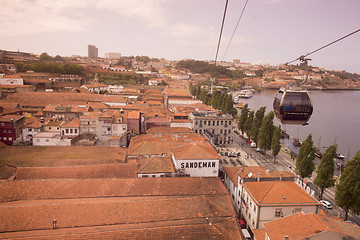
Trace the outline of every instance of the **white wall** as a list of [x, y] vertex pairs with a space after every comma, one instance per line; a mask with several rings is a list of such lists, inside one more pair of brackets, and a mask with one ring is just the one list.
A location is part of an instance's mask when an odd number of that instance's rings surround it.
[[174, 164], [176, 169], [185, 169], [185, 174], [189, 174], [191, 178], [192, 177], [218, 177], [219, 165], [219, 160], [209, 160], [203, 159], [205, 160], [175, 160], [175, 164]]
[[0, 78], [0, 85], [23, 85], [23, 79], [21, 78], [10, 78], [12, 77], [7, 78], [6, 76], [2, 78]]

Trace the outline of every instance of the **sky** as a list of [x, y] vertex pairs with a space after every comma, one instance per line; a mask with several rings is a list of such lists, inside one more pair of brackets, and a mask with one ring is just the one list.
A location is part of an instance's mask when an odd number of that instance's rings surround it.
[[[214, 60], [225, 6], [226, 0], [0, 0], [0, 49], [4, 50], [28, 52], [38, 54], [45, 52], [51, 55], [71, 56], [76, 55], [87, 56], [87, 46], [90, 44], [98, 46], [100, 58], [107, 52], [118, 52], [125, 56], [135, 56], [140, 55], [171, 60], [191, 59], [200, 60]], [[319, 48], [360, 28], [360, 0], [249, 0], [230, 45], [229, 42], [246, 0], [229, 0], [221, 43], [217, 61], [231, 61], [235, 59], [254, 64], [268, 64], [272, 65], [283, 64]], [[360, 73], [360, 32], [309, 56], [312, 60], [308, 64], [331, 70], [343, 70], [353, 73]]]

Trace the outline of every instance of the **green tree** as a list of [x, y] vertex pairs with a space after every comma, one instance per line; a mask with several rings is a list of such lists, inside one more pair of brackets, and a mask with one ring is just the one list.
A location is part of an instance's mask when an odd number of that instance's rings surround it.
[[276, 163], [276, 157], [280, 151], [281, 147], [280, 141], [281, 137], [281, 127], [279, 126], [277, 127], [275, 127], [274, 130], [272, 139], [271, 144], [272, 155], [274, 156], [274, 163]]
[[64, 61], [64, 60], [60, 55], [56, 55], [53, 59], [55, 61]]
[[322, 199], [325, 189], [332, 187], [335, 185], [335, 180], [333, 175], [334, 173], [334, 157], [336, 153], [337, 149], [337, 145], [335, 144], [327, 148], [326, 152], [324, 154], [321, 159], [321, 161], [316, 170], [317, 175], [314, 181], [314, 184], [318, 186], [320, 189], [320, 199]]
[[52, 58], [47, 52], [43, 52], [40, 56], [40, 60], [43, 61], [51, 60]]
[[244, 125], [244, 132], [248, 135], [246, 136], [250, 136], [250, 131], [253, 123], [254, 117], [254, 111], [252, 110], [250, 111], [249, 112], [247, 118]]
[[312, 134], [309, 134], [305, 141], [302, 144], [302, 145], [299, 150], [298, 154], [296, 158], [296, 166], [295, 171], [299, 176], [300, 174], [301, 178], [311, 177], [312, 174], [315, 168], [315, 166], [314, 162], [316, 149], [313, 145], [312, 136]]
[[256, 143], [258, 143], [258, 138], [259, 132], [261, 127], [265, 112], [266, 107], [264, 106], [263, 106], [256, 111], [255, 116], [250, 132], [250, 138]]
[[271, 149], [271, 143], [273, 135], [274, 129], [273, 121], [274, 117], [274, 112], [272, 111], [270, 111], [264, 118], [261, 125], [259, 132], [258, 140], [258, 144], [260, 148], [266, 151]]
[[241, 129], [242, 134], [244, 133], [244, 129], [245, 123], [247, 119], [249, 110], [248, 105], [249, 104], [245, 104], [242, 109], [241, 112], [238, 123], [238, 127], [240, 131]]
[[341, 174], [339, 183], [336, 186], [336, 194], [335, 198], [337, 205], [345, 210], [345, 215], [344, 219], [347, 220], [349, 210], [350, 210], [356, 213], [360, 213], [360, 155], [360, 151], [358, 151], [352, 160], [348, 161], [343, 172]]

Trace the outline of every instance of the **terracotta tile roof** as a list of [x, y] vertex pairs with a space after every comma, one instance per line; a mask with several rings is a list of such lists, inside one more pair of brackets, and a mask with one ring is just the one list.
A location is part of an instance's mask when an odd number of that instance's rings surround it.
[[259, 166], [243, 166], [245, 167], [241, 167], [239, 171], [237, 171], [237, 173], [240, 177], [246, 181], [246, 179], [255, 179], [257, 178], [257, 174], [260, 173], [260, 178], [275, 178], [279, 179], [281, 174], [282, 179], [283, 178], [294, 178], [295, 176], [291, 172], [281, 171], [271, 171], [266, 168], [267, 167]]
[[166, 93], [168, 96], [172, 96], [187, 97], [191, 97], [191, 95], [188, 90], [188, 89], [172, 88], [168, 88], [166, 89]]
[[0, 165], [9, 164], [19, 167], [42, 167], [65, 166], [90, 165], [120, 163], [124, 163], [126, 158], [127, 148], [111, 147], [104, 146], [100, 147], [82, 146], [55, 146], [51, 147], [33, 146], [9, 146], [4, 148], [0, 148]]
[[79, 128], [80, 126], [80, 119], [78, 118], [74, 118], [74, 119], [62, 125], [61, 128]]
[[338, 233], [357, 238], [360, 236], [360, 228], [350, 223], [347, 223], [337, 218], [325, 217], [314, 213], [310, 213], [306, 214], [302, 212], [270, 222], [264, 224], [267, 233], [271, 239], [283, 239], [286, 234], [290, 240], [299, 239], [304, 239], [308, 237], [314, 236], [328, 232], [333, 232]]
[[153, 127], [150, 129], [146, 130], [146, 134], [164, 134], [169, 133], [167, 134], [176, 133], [190, 133], [194, 132], [189, 128], [183, 127]]
[[25, 117], [22, 115], [3, 115], [5, 116], [0, 116], [0, 122], [6, 122], [17, 121]]
[[219, 156], [216, 151], [211, 145], [209, 142], [202, 142], [196, 143], [192, 142], [192, 143], [182, 146], [176, 147], [172, 149], [174, 156], [176, 160], [183, 160], [202, 159], [219, 159]]
[[129, 156], [136, 156], [141, 155], [145, 156], [154, 155], [159, 155], [171, 152], [173, 148], [190, 144], [192, 142], [203, 142], [207, 139], [195, 133], [176, 133], [168, 134], [164, 134], [145, 134], [133, 137], [130, 142], [128, 153]]
[[120, 163], [118, 164], [112, 164], [90, 165], [73, 166], [59, 167], [19, 167], [16, 174], [16, 180], [33, 179], [90, 179], [113, 178], [133, 178], [137, 177], [137, 167], [136, 163]]
[[15, 175], [17, 168], [14, 166], [8, 165], [10, 164], [6, 164], [4, 165], [0, 165], [0, 180], [7, 180], [14, 175]]
[[146, 123], [169, 123], [171, 122], [170, 118], [166, 117], [156, 117], [148, 119], [147, 118]]
[[171, 173], [175, 172], [174, 169], [171, 156], [167, 156], [169, 157], [147, 157], [149, 158], [143, 157], [138, 157], [138, 173], [146, 174], [153, 173]]
[[141, 115], [139, 111], [131, 111], [129, 112], [128, 113], [128, 119], [140, 119], [140, 115]]
[[[0, 195], [2, 222], [0, 219], [0, 238], [21, 238], [32, 237], [38, 239], [60, 239], [97, 238], [102, 239], [106, 237], [113, 238], [117, 236], [122, 239], [167, 239], [171, 238], [180, 239], [194, 239], [194, 237], [201, 239], [240, 239], [239, 227], [228, 193], [219, 178], [136, 178], [134, 179], [78, 180], [26, 180], [10, 182], [0, 182], [0, 191], [7, 193]], [[50, 230], [56, 218], [56, 229]]]
[[319, 205], [321, 204], [309, 195], [295, 183], [291, 181], [267, 181], [261, 182], [244, 182], [243, 185], [245, 190], [249, 193], [251, 197], [257, 204], [261, 206], [284, 205]]
[[236, 187], [238, 186], [238, 180], [239, 172], [241, 172], [242, 167], [224, 167], [224, 170], [231, 180]]
[[15, 93], [7, 96], [6, 98], [1, 100], [0, 102], [17, 102], [24, 106], [34, 107], [35, 106], [41, 107], [45, 107], [50, 104], [55, 105], [59, 104], [62, 105], [85, 105], [89, 102], [116, 102], [123, 103], [127, 101], [122, 97], [109, 95], [95, 94], [69, 93], [53, 92], [21, 92], [19, 93]]

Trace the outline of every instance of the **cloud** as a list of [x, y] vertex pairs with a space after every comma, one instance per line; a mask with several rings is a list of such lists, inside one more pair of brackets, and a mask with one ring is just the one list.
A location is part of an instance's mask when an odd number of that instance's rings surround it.
[[153, 27], [160, 27], [166, 22], [164, 16], [164, 10], [162, 6], [167, 0], [148, 0], [144, 1], [140, 0], [119, 0], [115, 1], [111, 0], [13, 0], [2, 2], [0, 10], [0, 34], [3, 36], [9, 36], [39, 33], [45, 32], [66, 31], [86, 31], [90, 26], [96, 22], [101, 24], [101, 19], [96, 19], [98, 11], [106, 11], [107, 14], [114, 14], [136, 20], [144, 21], [144, 24]]

